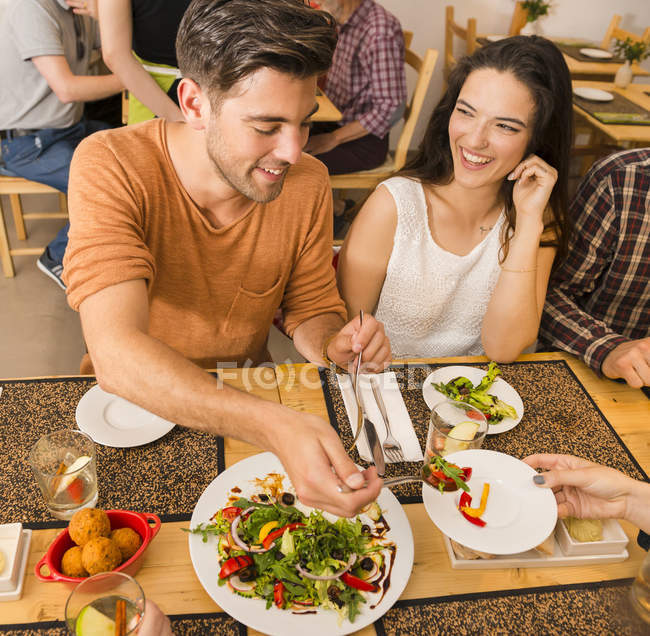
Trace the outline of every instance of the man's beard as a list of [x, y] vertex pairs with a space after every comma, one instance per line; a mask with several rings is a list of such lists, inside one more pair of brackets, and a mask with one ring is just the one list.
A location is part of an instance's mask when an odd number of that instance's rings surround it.
[[281, 193], [284, 182], [284, 178], [276, 183], [272, 189], [264, 191], [257, 187], [255, 183], [252, 170], [248, 171], [246, 175], [240, 176], [228, 170], [223, 163], [233, 165], [234, 161], [230, 161], [228, 156], [220, 156], [218, 149], [223, 149], [224, 144], [220, 143], [220, 136], [211, 124], [206, 133], [206, 148], [208, 156], [217, 175], [232, 188], [247, 198], [259, 203], [266, 203], [272, 201], [278, 197]]

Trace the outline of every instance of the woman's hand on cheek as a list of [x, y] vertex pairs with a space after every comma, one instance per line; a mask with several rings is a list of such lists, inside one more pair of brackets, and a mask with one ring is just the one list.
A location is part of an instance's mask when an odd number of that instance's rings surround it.
[[533, 221], [543, 222], [543, 215], [547, 205], [553, 188], [557, 180], [558, 173], [554, 168], [535, 155], [529, 155], [507, 176], [508, 180], [514, 180], [513, 199], [517, 214], [517, 222], [525, 219]]

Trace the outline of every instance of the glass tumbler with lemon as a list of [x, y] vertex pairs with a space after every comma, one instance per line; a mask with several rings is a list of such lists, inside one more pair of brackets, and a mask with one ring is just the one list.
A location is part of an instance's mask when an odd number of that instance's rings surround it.
[[430, 418], [426, 444], [425, 464], [431, 463], [436, 456], [444, 456], [457, 451], [480, 448], [482, 444], [488, 429], [488, 422], [483, 413], [469, 404], [453, 400], [445, 400], [433, 407]]

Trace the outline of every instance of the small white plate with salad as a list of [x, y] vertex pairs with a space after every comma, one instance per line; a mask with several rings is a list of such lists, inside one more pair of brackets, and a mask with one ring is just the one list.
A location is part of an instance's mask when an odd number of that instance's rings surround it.
[[[324, 636], [348, 634], [359, 630], [380, 618], [397, 600], [407, 584], [413, 566], [414, 550], [412, 531], [402, 507], [389, 489], [383, 489], [376, 503], [356, 520], [339, 519], [304, 506], [295, 499], [294, 490], [279, 459], [271, 453], [266, 452], [245, 459], [235, 464], [214, 479], [198, 500], [190, 522], [189, 549], [194, 569], [205, 590], [224, 611], [247, 626], [265, 633], [286, 636]], [[352, 622], [347, 617], [352, 605], [355, 616]], [[329, 541], [343, 541], [335, 550]]]
[[508, 383], [499, 376], [501, 372], [495, 363], [490, 363], [488, 371], [470, 366], [448, 366], [437, 369], [427, 376], [423, 383], [423, 397], [428, 407], [432, 408], [446, 398], [462, 401], [474, 406], [484, 413], [488, 421], [488, 435], [503, 433], [512, 429], [521, 421], [524, 411], [523, 401], [517, 391]]
[[[557, 505], [552, 489], [537, 487], [532, 480], [537, 471], [520, 460], [506, 454], [484, 449], [471, 449], [445, 455], [444, 461], [460, 467], [471, 468], [471, 476], [467, 481], [468, 493], [461, 489], [443, 493], [424, 484], [422, 491], [425, 508], [431, 519], [443, 534], [470, 549], [496, 555], [517, 554], [531, 549], [543, 543], [554, 530], [557, 519]], [[472, 498], [467, 504], [475, 521], [469, 520], [460, 510], [464, 505], [462, 497], [468, 495]], [[472, 514], [478, 507], [483, 509], [480, 515]], [[489, 484], [488, 494], [484, 496], [485, 484]]]

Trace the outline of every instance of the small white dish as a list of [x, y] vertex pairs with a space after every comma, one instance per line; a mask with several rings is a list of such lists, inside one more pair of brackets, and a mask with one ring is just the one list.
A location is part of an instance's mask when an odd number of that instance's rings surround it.
[[587, 48], [580, 48], [579, 51], [582, 55], [596, 59], [609, 59], [613, 58], [613, 54], [610, 52], [602, 49], [594, 48]]
[[11, 601], [15, 601], [21, 599], [24, 584], [26, 567], [28, 559], [32, 532], [30, 529], [23, 529], [21, 532], [20, 552], [17, 556], [17, 578], [15, 587], [8, 591], [0, 592], [0, 602]]
[[98, 384], [86, 392], [77, 405], [75, 417], [80, 430], [89, 435], [95, 443], [111, 447], [123, 448], [140, 446], [154, 441], [164, 436], [176, 425], [118, 396], [103, 391]]
[[564, 554], [568, 556], [598, 555], [611, 554], [620, 554], [626, 547], [629, 541], [627, 536], [618, 522], [612, 519], [607, 519], [603, 520], [603, 538], [601, 541], [583, 542], [576, 541], [569, 533], [564, 521], [560, 519], [557, 524], [555, 536]]
[[472, 449], [449, 454], [444, 459], [459, 466], [472, 468], [472, 477], [467, 483], [471, 490], [472, 505], [477, 507], [485, 483], [491, 484], [485, 511], [481, 517], [487, 525], [479, 527], [466, 520], [458, 509], [459, 501], [462, 490], [442, 493], [426, 484], [422, 488], [423, 501], [428, 515], [443, 534], [471, 549], [492, 554], [512, 555], [527, 551], [543, 543], [554, 530], [557, 519], [557, 504], [552, 491], [535, 486], [533, 476], [537, 474], [535, 470], [523, 462], [509, 455], [490, 450]]
[[579, 97], [587, 100], [601, 102], [608, 102], [614, 100], [614, 95], [606, 91], [600, 89], [589, 87], [573, 87], [573, 93]]
[[498, 34], [494, 34], [492, 35], [488, 35], [487, 34], [486, 39], [491, 42], [495, 42], [500, 41], [509, 37], [508, 35]]
[[[446, 383], [459, 376], [467, 377], [476, 387], [486, 374], [485, 370], [474, 367], [464, 366], [449, 366], [440, 368], [434, 371], [424, 380], [422, 389], [424, 401], [431, 409], [440, 402], [447, 399], [445, 395], [433, 387], [433, 383]], [[497, 377], [488, 392], [514, 408], [517, 414], [517, 418], [505, 418], [501, 421], [493, 424], [488, 421], [488, 435], [503, 433], [514, 428], [522, 419], [524, 411], [523, 401], [515, 389], [500, 377]]]
[[23, 536], [21, 523], [0, 524], [0, 551], [2, 555], [2, 559], [0, 559], [3, 563], [0, 567], [0, 592], [7, 592], [13, 590], [17, 585], [19, 558]]

